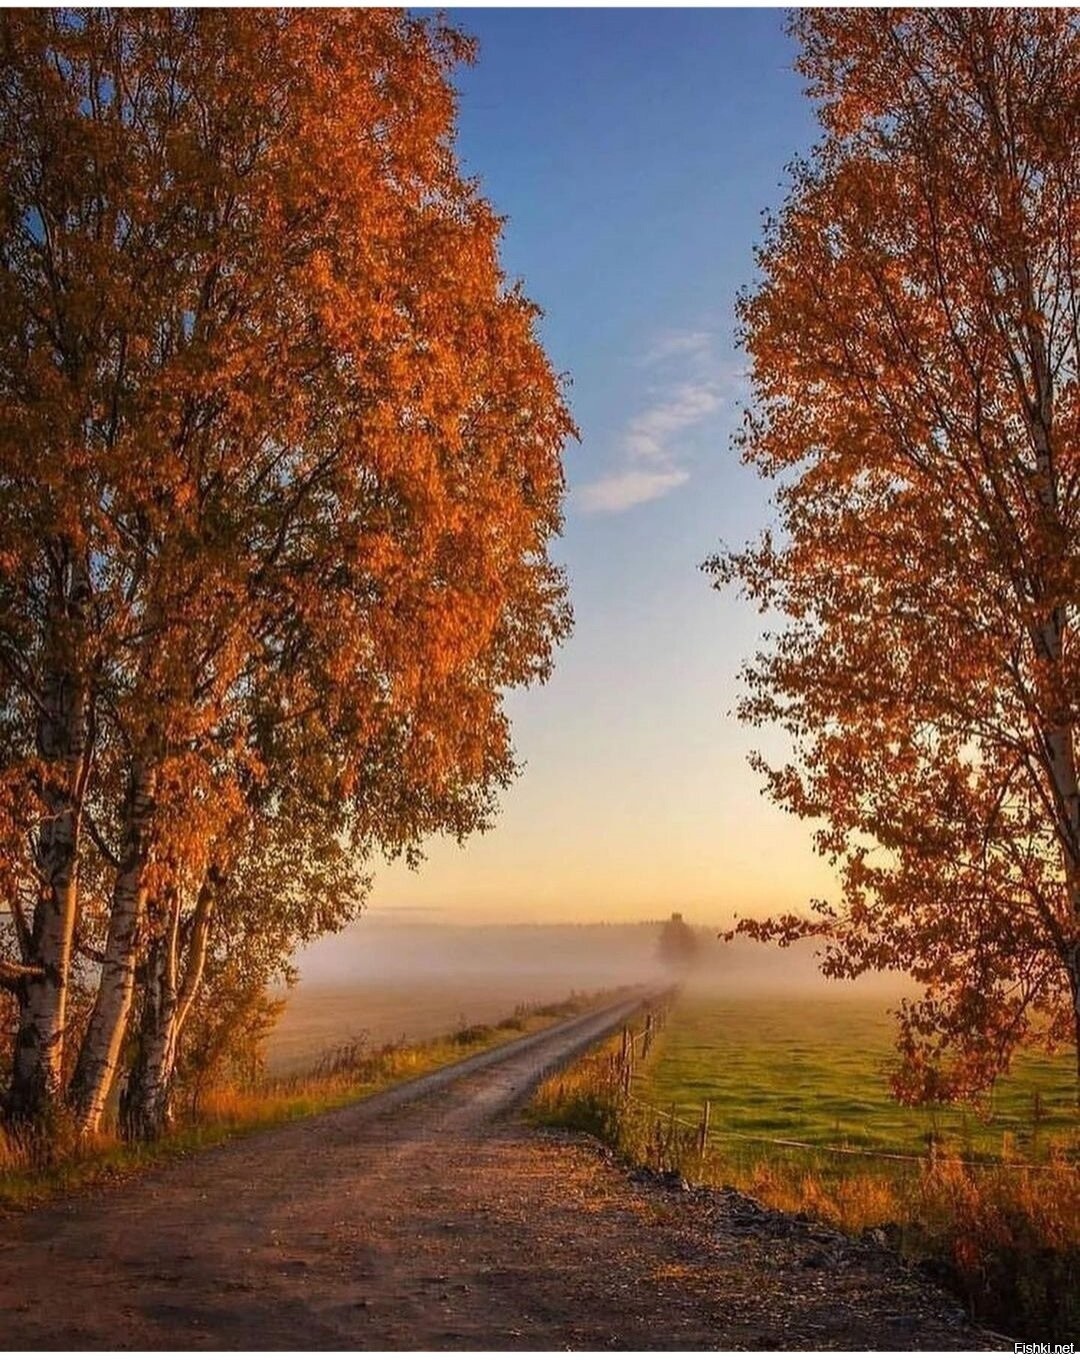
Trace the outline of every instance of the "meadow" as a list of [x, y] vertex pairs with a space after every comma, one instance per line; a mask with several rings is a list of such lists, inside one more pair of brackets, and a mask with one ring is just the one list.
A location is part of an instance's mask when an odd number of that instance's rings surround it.
[[821, 1147], [842, 1147], [880, 1153], [925, 1156], [932, 1142], [939, 1153], [977, 1159], [1039, 1162], [1076, 1145], [1075, 1075], [1069, 1057], [1026, 1051], [980, 1107], [902, 1107], [891, 1098], [886, 1077], [895, 1056], [892, 1046], [895, 1023], [884, 1001], [876, 997], [761, 995], [729, 999], [715, 992], [685, 992], [661, 1033], [651, 1062], [637, 1082], [636, 1095], [651, 1104], [696, 1122], [704, 1100], [711, 1101], [711, 1140], [723, 1143], [727, 1159], [757, 1165], [764, 1157], [806, 1162], [805, 1152], [747, 1139], [788, 1139]]
[[423, 1042], [468, 1024], [493, 1023], [520, 1006], [534, 1007], [572, 994], [639, 983], [654, 973], [658, 924], [473, 926], [434, 921], [404, 922], [370, 913], [335, 936], [318, 940], [295, 959], [301, 981], [286, 994], [284, 1010], [266, 1041], [267, 1073], [284, 1077], [309, 1069], [327, 1050], [361, 1036], [372, 1045]]
[[523, 990], [517, 978], [492, 978], [464, 987], [459, 983], [430, 981], [421, 986], [401, 980], [334, 986], [300, 986], [286, 1001], [284, 1011], [266, 1040], [266, 1073], [269, 1078], [287, 1078], [309, 1072], [334, 1051], [353, 1044], [371, 1047], [423, 1045], [453, 1032], [483, 1025], [494, 1026], [516, 1011], [524, 1012], [564, 994], [557, 989]]
[[[1068, 1058], [1025, 1052], [981, 1108], [904, 1108], [892, 1101], [887, 1082], [893, 1026], [882, 996], [685, 991], [669, 1009], [645, 1058], [639, 1040], [629, 1089], [619, 1040], [611, 1041], [542, 1085], [530, 1108], [536, 1122], [586, 1130], [613, 1146], [626, 1160], [703, 1184], [732, 1186], [775, 1208], [825, 1221], [854, 1234], [873, 1230], [908, 1259], [921, 1263], [963, 1298], [974, 1315], [1020, 1337], [1070, 1336], [1080, 1327], [1080, 1152], [1072, 1068]], [[708, 1138], [700, 1142], [704, 1102], [710, 1102]]]

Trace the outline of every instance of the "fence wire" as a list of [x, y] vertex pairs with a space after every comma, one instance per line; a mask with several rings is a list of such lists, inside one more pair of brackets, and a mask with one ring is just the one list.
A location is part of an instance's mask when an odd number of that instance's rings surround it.
[[[929, 1156], [872, 1149], [810, 1143], [798, 1140], [745, 1134], [732, 1129], [716, 1129], [701, 1121], [694, 1122], [676, 1115], [673, 1109], [664, 1110], [641, 1099], [629, 1091], [629, 1082], [632, 1077], [632, 1053], [639, 1040], [644, 1045], [654, 1040], [665, 1016], [661, 1013], [640, 1031], [624, 1030], [624, 1053], [628, 1053], [623, 1098], [632, 1105], [656, 1115], [661, 1120], [690, 1130], [705, 1142], [724, 1139], [745, 1143], [790, 1148], [838, 1157], [850, 1157], [918, 1165], [929, 1169], [936, 1160]], [[1039, 1174], [1069, 1172], [1078, 1174], [1080, 1167], [1061, 1162], [1021, 1163], [1010, 1161], [974, 1161], [949, 1157], [948, 1164], [976, 1171], [1032, 1172]]]

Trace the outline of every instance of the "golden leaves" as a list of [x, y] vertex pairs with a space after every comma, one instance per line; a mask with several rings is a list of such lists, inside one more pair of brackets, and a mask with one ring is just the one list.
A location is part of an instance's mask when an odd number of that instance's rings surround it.
[[[1080, 818], [1076, 757], [1080, 665], [1074, 636], [1080, 616], [1071, 546], [1080, 532], [1076, 451], [1080, 426], [1080, 335], [1077, 330], [1080, 44], [1073, 15], [1011, 11], [816, 11], [802, 11], [793, 22], [826, 134], [761, 247], [762, 284], [741, 306], [758, 407], [743, 437], [744, 456], [779, 483], [782, 533], [714, 566], [719, 580], [736, 579], [762, 607], [781, 609], [793, 621], [749, 667], [744, 715], [753, 723], [780, 722], [794, 738], [798, 764], [768, 774], [770, 794], [798, 814], [821, 820], [819, 843], [843, 873], [843, 912], [829, 924], [831, 971], [848, 976], [874, 966], [904, 968], [937, 987], [919, 1024], [905, 1029], [906, 1059], [924, 1085], [947, 1049], [960, 1050], [956, 1090], [993, 1076], [1038, 1010], [1058, 1029], [1080, 986]], [[781, 918], [747, 929], [784, 941], [795, 927]]]
[[[394, 11], [262, 11], [95, 11], [11, 14], [0, 20], [5, 78], [0, 94], [0, 233], [0, 478], [0, 557], [12, 587], [0, 597], [0, 635], [38, 672], [64, 580], [50, 556], [81, 561], [93, 586], [78, 650], [95, 717], [95, 758], [86, 798], [101, 836], [85, 881], [107, 913], [109, 845], [127, 845], [125, 787], [135, 761], [157, 773], [144, 888], [163, 899], [171, 886], [190, 894], [209, 863], [283, 880], [258, 858], [294, 841], [299, 860], [323, 837], [400, 850], [445, 825], [460, 836], [484, 821], [514, 766], [502, 690], [543, 676], [568, 622], [564, 583], [546, 555], [561, 512], [561, 447], [574, 428], [533, 326], [535, 307], [505, 287], [498, 259], [499, 219], [455, 164], [451, 67], [472, 49], [453, 29]], [[32, 697], [8, 677], [19, 717], [0, 752], [9, 767], [34, 741]]]

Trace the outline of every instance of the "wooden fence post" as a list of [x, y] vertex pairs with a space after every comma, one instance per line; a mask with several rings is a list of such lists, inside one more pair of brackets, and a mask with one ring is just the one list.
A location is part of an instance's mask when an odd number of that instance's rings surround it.
[[699, 1157], [703, 1157], [705, 1153], [708, 1137], [710, 1120], [711, 1106], [710, 1101], [706, 1099], [703, 1104], [702, 1115], [699, 1130]]

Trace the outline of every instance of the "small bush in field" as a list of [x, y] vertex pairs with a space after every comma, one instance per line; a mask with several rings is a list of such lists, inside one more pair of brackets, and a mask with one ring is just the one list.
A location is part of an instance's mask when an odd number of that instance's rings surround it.
[[361, 1032], [340, 1045], [324, 1053], [317, 1062], [314, 1069], [315, 1077], [323, 1079], [355, 1074], [363, 1069], [366, 1064], [370, 1064], [372, 1053], [366, 1032]]
[[587, 993], [580, 993], [573, 991], [567, 999], [561, 1002], [552, 1003], [539, 1007], [536, 1013], [541, 1016], [553, 1018], [571, 1017], [580, 1013], [594, 1003], [594, 997]]
[[487, 1041], [496, 1034], [496, 1027], [485, 1024], [477, 1024], [464, 1026], [455, 1031], [451, 1037], [454, 1043], [463, 1047]]
[[522, 1032], [526, 1029], [529, 1012], [526, 1007], [518, 1006], [511, 1015], [507, 1016], [497, 1024], [496, 1029], [518, 1032]]

